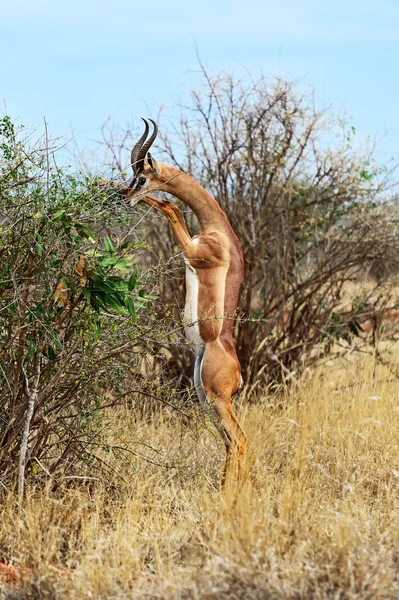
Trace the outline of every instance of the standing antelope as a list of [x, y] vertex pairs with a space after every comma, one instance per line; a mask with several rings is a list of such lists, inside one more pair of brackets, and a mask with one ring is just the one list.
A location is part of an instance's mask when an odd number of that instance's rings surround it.
[[[194, 374], [195, 389], [200, 401], [210, 403], [218, 418], [218, 429], [224, 439], [226, 448], [226, 460], [222, 482], [231, 471], [233, 454], [235, 447], [237, 452], [239, 478], [243, 478], [247, 438], [240, 426], [232, 408], [232, 394], [240, 388], [242, 382], [240, 366], [233, 343], [233, 326], [243, 272], [243, 254], [240, 244], [225, 215], [213, 197], [200, 185], [190, 177], [176, 168], [157, 163], [148, 151], [156, 138], [158, 131], [156, 123], [150, 119], [155, 129], [148, 140], [149, 123], [144, 119], [145, 131], [131, 152], [131, 161], [134, 177], [126, 190], [126, 196], [133, 204], [142, 201], [164, 214], [170, 222], [174, 236], [185, 257], [186, 269], [186, 301], [184, 315], [185, 333], [187, 338], [193, 345], [196, 355]], [[183, 218], [177, 206], [169, 201], [157, 199], [146, 194], [156, 191], [163, 191], [175, 196], [192, 209], [199, 222], [201, 233], [193, 238], [188, 232]]]

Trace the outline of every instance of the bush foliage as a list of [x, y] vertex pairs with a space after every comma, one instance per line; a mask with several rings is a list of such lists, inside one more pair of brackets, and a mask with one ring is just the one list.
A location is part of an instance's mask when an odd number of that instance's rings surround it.
[[[106, 469], [106, 464], [95, 452], [96, 447], [107, 448], [109, 433], [100, 415], [103, 405], [117, 404], [131, 388], [145, 394], [145, 386], [139, 382], [141, 355], [152, 351], [149, 340], [164, 335], [160, 322], [155, 328], [152, 305], [157, 295], [158, 268], [140, 269], [136, 263], [146, 244], [133, 238], [134, 222], [115, 191], [99, 187], [95, 181], [81, 173], [75, 175], [56, 166], [53, 143], [45, 135], [34, 144], [23, 127], [16, 128], [7, 115], [0, 122], [1, 145], [0, 190], [0, 469], [5, 479], [16, 477], [16, 466], [19, 460], [20, 485], [26, 467], [31, 474], [90, 473], [100, 465]], [[121, 443], [119, 453], [128, 456], [132, 449]]]

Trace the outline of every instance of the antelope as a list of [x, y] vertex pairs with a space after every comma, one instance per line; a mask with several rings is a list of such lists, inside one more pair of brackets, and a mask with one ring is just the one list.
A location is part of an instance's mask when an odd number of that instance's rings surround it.
[[[184, 327], [187, 340], [192, 344], [196, 357], [194, 369], [194, 386], [199, 402], [210, 404], [216, 416], [216, 426], [224, 441], [226, 449], [226, 459], [222, 477], [222, 486], [231, 474], [236, 462], [238, 467], [238, 476], [241, 481], [244, 475], [247, 438], [237, 419], [232, 406], [232, 396], [242, 385], [241, 371], [233, 340], [233, 325], [238, 302], [240, 285], [243, 277], [244, 263], [242, 248], [227, 218], [216, 201], [202, 186], [181, 170], [157, 162], [149, 151], [158, 134], [158, 126], [152, 119], [153, 132], [147, 140], [150, 128], [147, 120], [143, 119], [145, 126], [145, 131], [133, 148], [131, 154], [133, 177], [129, 185], [125, 187], [126, 200], [134, 205], [142, 201], [167, 217], [176, 241], [183, 254], [186, 265], [186, 299], [184, 313]], [[147, 194], [158, 191], [165, 192], [179, 199], [195, 213], [200, 226], [200, 235], [190, 236], [179, 208], [171, 201], [158, 199]]]

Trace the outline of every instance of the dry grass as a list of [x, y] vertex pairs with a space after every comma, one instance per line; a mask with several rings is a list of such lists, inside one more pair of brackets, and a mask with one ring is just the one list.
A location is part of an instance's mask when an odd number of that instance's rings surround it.
[[[213, 434], [182, 427], [179, 415], [162, 413], [154, 421], [134, 423], [134, 432], [168, 454], [182, 457], [182, 469], [165, 469], [140, 461], [123, 475], [129, 484], [114, 489], [98, 484], [92, 488], [66, 488], [55, 492], [30, 490], [24, 508], [19, 512], [12, 495], [5, 496], [0, 516], [0, 559], [29, 569], [19, 583], [4, 587], [4, 598], [194, 598], [363, 598], [399, 598], [399, 391], [397, 381], [390, 380], [382, 369], [374, 370], [371, 357], [364, 357], [363, 362], [338, 371], [335, 364], [311, 375], [299, 390], [292, 390], [277, 406], [266, 397], [261, 405], [249, 407], [241, 415], [250, 440], [249, 455], [250, 476], [244, 489], [237, 495], [231, 489], [221, 496], [216, 484], [223, 451]], [[128, 422], [118, 416], [119, 435]]]

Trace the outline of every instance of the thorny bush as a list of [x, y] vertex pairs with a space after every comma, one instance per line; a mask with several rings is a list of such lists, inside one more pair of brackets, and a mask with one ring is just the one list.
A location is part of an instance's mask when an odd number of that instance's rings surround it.
[[154, 352], [154, 343], [167, 339], [167, 326], [155, 317], [152, 305], [158, 293], [158, 284], [162, 265], [158, 264], [145, 269], [137, 265], [146, 246], [135, 233], [134, 219], [114, 190], [102, 187], [82, 173], [74, 175], [57, 167], [55, 160], [56, 143], [49, 140], [46, 132], [37, 142], [31, 142], [32, 134], [23, 127], [16, 127], [6, 115], [0, 122], [0, 462], [1, 483], [16, 481], [19, 466], [19, 485], [22, 492], [24, 475], [34, 478], [83, 477], [108, 473], [112, 469], [107, 454], [134, 463], [135, 449], [127, 440], [114, 440], [103, 416], [103, 408], [129, 402], [130, 409], [139, 405], [146, 397], [156, 398], [155, 373], [149, 382], [143, 371], [142, 360]]
[[[193, 91], [188, 102], [180, 106], [180, 116], [169, 129], [161, 123], [162, 143], [158, 150], [165, 162], [174, 164], [194, 177], [213, 195], [228, 217], [244, 249], [245, 271], [236, 323], [236, 343], [248, 392], [285, 381], [321, 355], [328, 353], [333, 342], [360, 332], [361, 321], [380, 314], [384, 309], [396, 307], [387, 298], [385, 287], [388, 273], [397, 272], [399, 252], [396, 206], [392, 201], [393, 168], [379, 167], [373, 159], [373, 150], [355, 151], [356, 130], [349, 122], [336, 117], [329, 111], [315, 108], [313, 92], [300, 93], [295, 84], [281, 80], [243, 80], [227, 73], [212, 75], [201, 65], [204, 78], [204, 86]], [[345, 285], [370, 272], [375, 276], [373, 288], [342, 310], [342, 295]], [[105, 143], [112, 152], [113, 167], [117, 169], [124, 165], [123, 153], [133, 135], [127, 130], [118, 145], [118, 137], [109, 125], [103, 133]], [[162, 297], [164, 306], [183, 306], [182, 278], [178, 287], [175, 280], [165, 286]], [[177, 350], [172, 347], [172, 366], [176, 365], [175, 375], [192, 372], [188, 367], [192, 357], [189, 347], [183, 353], [180, 345]], [[157, 246], [166, 258], [176, 249], [173, 238], [165, 225], [165, 236], [155, 236]], [[193, 234], [199, 230], [195, 219], [189, 211], [185, 216]]]

